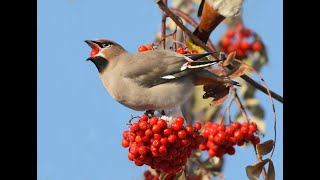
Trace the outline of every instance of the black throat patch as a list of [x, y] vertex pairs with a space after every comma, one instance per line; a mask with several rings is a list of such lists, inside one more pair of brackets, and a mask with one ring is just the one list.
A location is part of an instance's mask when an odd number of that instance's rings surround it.
[[100, 74], [101, 73], [106, 69], [106, 68], [108, 64], [108, 60], [107, 60], [104, 58], [100, 56], [96, 56], [96, 57], [91, 58], [92, 62], [94, 63], [97, 68]]

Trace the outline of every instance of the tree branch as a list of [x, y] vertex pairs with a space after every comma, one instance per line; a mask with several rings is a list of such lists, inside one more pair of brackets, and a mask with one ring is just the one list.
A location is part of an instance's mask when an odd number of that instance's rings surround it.
[[[198, 45], [208, 52], [215, 52], [211, 49], [196, 36], [187, 28], [180, 22], [177, 18], [166, 6], [162, 0], [155, 0], [161, 10], [165, 12], [180, 28], [185, 32], [196, 45]], [[267, 92], [266, 88], [262, 86], [258, 83], [246, 75], [241, 75], [243, 76], [239, 76], [253, 86], [266, 94], [267, 94]], [[283, 103], [283, 97], [282, 97], [279, 95], [270, 90], [271, 94], [272, 97], [282, 103]], [[234, 68], [232, 65], [228, 65], [227, 68], [232, 70]], [[216, 55], [213, 57], [217, 58]]]

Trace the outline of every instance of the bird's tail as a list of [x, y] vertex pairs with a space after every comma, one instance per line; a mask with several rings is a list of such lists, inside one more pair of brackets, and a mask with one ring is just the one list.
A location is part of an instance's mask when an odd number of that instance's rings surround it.
[[[204, 0], [200, 3], [203, 5], [199, 7], [199, 8], [198, 14], [201, 14], [202, 16], [200, 22], [198, 26], [193, 33], [195, 35], [202, 41], [205, 43], [207, 42], [211, 33], [225, 18], [225, 17], [212, 7], [206, 2], [205, 3]], [[201, 10], [201, 13], [199, 13], [200, 12]]]
[[198, 85], [232, 85], [241, 86], [240, 83], [237, 82], [226, 77], [224, 77], [220, 75], [215, 74], [215, 72], [210, 69], [203, 69], [201, 72], [197, 73], [196, 79], [195, 80], [195, 84]]

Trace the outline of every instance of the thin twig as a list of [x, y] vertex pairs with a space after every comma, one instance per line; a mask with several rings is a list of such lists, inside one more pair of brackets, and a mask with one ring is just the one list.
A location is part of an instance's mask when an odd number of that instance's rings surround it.
[[206, 174], [204, 175], [209, 175], [209, 170], [205, 167], [203, 166], [201, 162], [199, 162], [199, 160], [197, 158], [193, 157], [189, 158], [200, 167], [199, 168]]
[[235, 61], [246, 65], [249, 67], [250, 67], [250, 69], [256, 73], [264, 84], [268, 93], [269, 98], [271, 102], [273, 111], [274, 119], [274, 140], [272, 152], [270, 156], [270, 160], [272, 157], [275, 149], [276, 141], [276, 112], [274, 102], [271, 96], [271, 93], [267, 85], [267, 84], [263, 78], [259, 73], [258, 71], [253, 68], [253, 67], [242, 61], [235, 59]]
[[233, 92], [232, 97], [228, 103], [223, 113], [223, 120], [225, 116], [225, 114], [228, 110], [229, 119], [228, 123], [229, 121], [229, 124], [231, 124], [231, 120], [230, 107], [235, 97], [234, 93]]
[[[197, 158], [193, 157], [189, 158], [200, 167], [199, 168], [205, 173], [205, 175], [209, 176], [209, 170], [204, 166], [203, 165]], [[222, 173], [220, 173], [214, 172], [219, 178], [224, 179], [224, 177]]]
[[249, 121], [249, 119], [248, 114], [247, 114], [245, 109], [243, 105], [240, 100], [239, 96], [238, 96], [235, 88], [233, 87], [231, 87], [231, 91], [233, 94], [235, 98], [235, 101], [237, 105], [240, 110], [240, 111], [242, 114], [243, 118], [247, 121]]
[[[178, 16], [181, 17], [186, 20], [186, 22], [193, 26], [194, 28], [198, 26], [198, 23], [189, 15], [183, 12], [178, 9], [174, 8], [169, 8], [170, 12], [171, 11]], [[216, 49], [213, 44], [211, 40], [209, 39], [207, 43], [209, 48], [212, 50], [210, 51], [216, 51]]]
[[[248, 121], [248, 119], [249, 121], [248, 116], [243, 105], [242, 104], [238, 95], [237, 94], [236, 89], [232, 87], [232, 90], [231, 88], [233, 95], [234, 93], [235, 98], [235, 102], [236, 102], [241, 112], [243, 117]], [[256, 156], [259, 161], [263, 161], [262, 160], [260, 156], [256, 151], [256, 145], [253, 146], [253, 147], [255, 151]], [[266, 171], [264, 167], [263, 166], [262, 173], [265, 180], [266, 178]]]
[[[258, 154], [256, 149], [256, 145], [253, 145], [253, 149], [254, 148], [257, 159], [261, 162], [262, 160], [262, 156]], [[263, 167], [262, 170], [262, 174], [264, 178], [264, 180], [266, 180], [266, 177], [267, 175], [265, 167]]]
[[[211, 49], [204, 43], [179, 21], [175, 15], [169, 10], [163, 2], [162, 0], [155, 0], [161, 10], [165, 12], [180, 28], [186, 33], [195, 44], [201, 47], [208, 52], [213, 52], [212, 49]], [[246, 75], [239, 76], [250, 84], [266, 94], [267, 94], [267, 92], [266, 88], [262, 86], [258, 83]], [[271, 96], [280, 102], [283, 103], [283, 98], [279, 95], [271, 91]], [[227, 68], [229, 68], [231, 71], [234, 67], [232, 65], [228, 65]], [[213, 56], [216, 58], [217, 58], [215, 55]]]
[[[166, 17], [167, 17], [165, 13], [162, 13], [161, 29], [161, 38], [165, 38], [163, 40], [163, 49], [165, 49], [166, 43], [165, 39], [166, 35]], [[163, 2], [165, 5], [166, 7], [167, 5], [167, 0], [163, 0]]]
[[[243, 79], [250, 84], [264, 93], [268, 95], [268, 90], [264, 87], [258, 83], [248, 76], [244, 74], [245, 75], [239, 76]], [[270, 90], [269, 90], [271, 94], [272, 97], [278, 101], [282, 103], [283, 103], [283, 97], [274, 92]], [[233, 70], [235, 67], [232, 65], [230, 64], [226, 66], [228, 69]]]

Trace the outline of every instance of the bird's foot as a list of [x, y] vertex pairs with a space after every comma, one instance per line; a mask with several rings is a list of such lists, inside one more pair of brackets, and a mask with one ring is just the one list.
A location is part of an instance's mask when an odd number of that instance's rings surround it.
[[165, 116], [166, 114], [164, 110], [161, 110], [161, 115]]
[[155, 110], [146, 110], [146, 111], [147, 112], [143, 113], [149, 117], [155, 116], [154, 115]]

